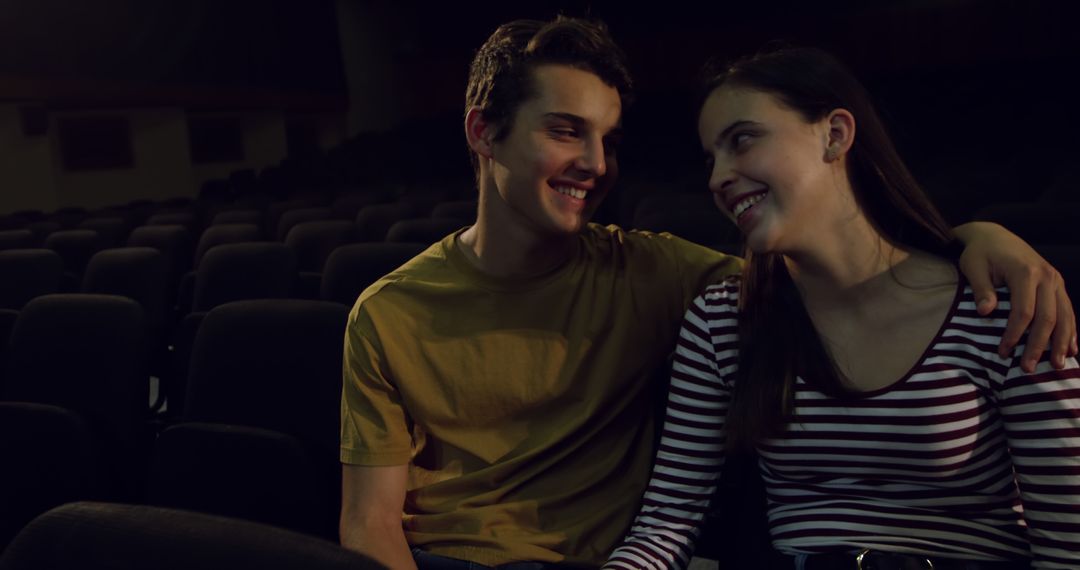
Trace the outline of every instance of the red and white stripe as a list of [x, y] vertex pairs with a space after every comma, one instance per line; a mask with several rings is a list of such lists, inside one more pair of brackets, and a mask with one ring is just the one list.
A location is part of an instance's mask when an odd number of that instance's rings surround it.
[[[781, 436], [758, 446], [768, 495], [768, 515], [774, 548], [789, 554], [832, 552], [871, 548], [944, 557], [995, 560], [1034, 556], [1034, 568], [1080, 568], [1080, 366], [1071, 358], [1065, 370], [1055, 371], [1045, 359], [1031, 375], [1018, 368], [1022, 345], [1007, 359], [995, 353], [1009, 313], [1008, 292], [999, 292], [999, 308], [987, 318], [978, 316], [970, 287], [964, 287], [941, 331], [910, 373], [890, 387], [850, 398], [831, 397], [799, 378], [796, 388], [796, 419]], [[607, 563], [610, 568], [676, 568], [686, 566], [724, 461], [724, 422], [736, 370], [738, 282], [733, 280], [708, 288], [688, 310], [676, 352], [665, 425], [653, 475], [630, 535]]]

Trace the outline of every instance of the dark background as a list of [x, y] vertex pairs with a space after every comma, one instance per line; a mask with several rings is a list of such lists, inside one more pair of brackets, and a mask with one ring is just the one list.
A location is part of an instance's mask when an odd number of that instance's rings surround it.
[[[349, 184], [412, 176], [468, 181], [470, 172], [459, 127], [467, 67], [476, 48], [499, 23], [518, 17], [549, 18], [558, 13], [602, 18], [627, 52], [638, 87], [637, 103], [624, 115], [628, 133], [621, 159], [626, 186], [663, 187], [665, 191], [699, 191], [704, 179], [693, 129], [697, 71], [709, 57], [728, 58], [756, 50], [774, 39], [830, 49], [850, 65], [872, 90], [905, 158], [951, 216], [960, 221], [976, 206], [1001, 199], [1036, 200], [1076, 161], [1078, 112], [1073, 84], [1080, 64], [1076, 6], [1068, 1], [885, 0], [876, 2], [651, 2], [638, 5], [612, 1], [426, 3], [422, 2], [298, 0], [5, 0], [0, 3], [0, 99], [22, 97], [3, 87], [11, 78], [36, 80], [36, 96], [48, 108], [169, 103], [202, 109], [278, 106], [285, 111], [344, 110], [369, 105], [375, 90], [388, 102], [379, 125], [352, 124], [353, 139], [336, 152], [335, 160], [352, 164], [330, 182]], [[343, 54], [343, 35], [364, 34], [360, 58]], [[349, 91], [350, 78], [363, 78], [366, 89]]]

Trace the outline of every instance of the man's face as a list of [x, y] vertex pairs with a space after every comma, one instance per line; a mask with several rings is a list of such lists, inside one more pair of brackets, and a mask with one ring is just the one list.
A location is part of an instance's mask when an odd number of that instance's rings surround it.
[[583, 229], [614, 183], [618, 171], [615, 150], [620, 131], [621, 101], [618, 91], [592, 73], [567, 66], [551, 64], [537, 67], [533, 72], [535, 96], [521, 104], [513, 118], [508, 136], [492, 145], [492, 175], [498, 197], [507, 210], [502, 217], [506, 221], [545, 236], [575, 234]]

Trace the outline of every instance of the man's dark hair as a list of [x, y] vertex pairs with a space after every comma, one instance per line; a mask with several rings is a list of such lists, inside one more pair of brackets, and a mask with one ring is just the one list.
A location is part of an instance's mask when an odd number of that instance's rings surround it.
[[515, 114], [522, 103], [536, 94], [532, 71], [535, 67], [546, 64], [559, 64], [590, 72], [618, 91], [624, 108], [628, 105], [632, 94], [632, 83], [622, 50], [616, 45], [602, 22], [559, 16], [552, 21], [516, 20], [500, 26], [479, 49], [471, 65], [465, 101], [465, 112], [474, 107], [479, 108], [485, 120], [496, 127], [494, 141], [502, 140], [508, 135]]

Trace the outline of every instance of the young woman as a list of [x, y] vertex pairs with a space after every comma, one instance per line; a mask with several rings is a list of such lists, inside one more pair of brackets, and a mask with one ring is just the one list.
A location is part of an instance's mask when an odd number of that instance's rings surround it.
[[1080, 371], [1074, 358], [1058, 371], [1044, 358], [1030, 374], [1020, 367], [1023, 345], [1006, 359], [995, 352], [1007, 321], [1008, 292], [992, 315], [980, 318], [972, 292], [957, 272], [952, 233], [901, 162], [862, 86], [831, 56], [813, 49], [784, 49], [739, 61], [712, 78], [699, 118], [699, 132], [711, 171], [709, 185], [719, 207], [739, 225], [750, 252], [743, 277], [708, 288], [687, 311], [674, 364], [666, 422], [652, 479], [630, 536], [609, 560], [609, 567], [681, 567], [687, 562], [726, 453], [739, 448], [755, 448], [768, 497], [767, 511], [773, 550], [768, 568], [913, 568], [958, 569], [1080, 568]]

